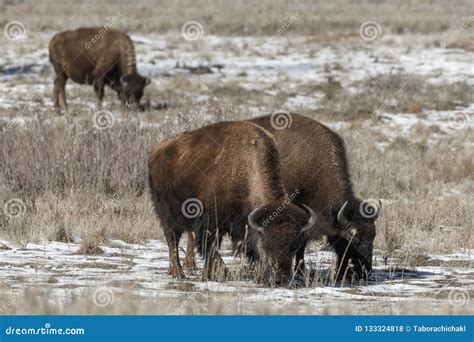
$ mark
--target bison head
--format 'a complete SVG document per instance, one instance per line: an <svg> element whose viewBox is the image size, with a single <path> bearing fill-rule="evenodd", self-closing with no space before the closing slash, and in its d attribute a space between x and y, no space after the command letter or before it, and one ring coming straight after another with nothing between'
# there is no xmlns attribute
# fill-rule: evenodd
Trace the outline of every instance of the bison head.
<svg viewBox="0 0 474 342"><path fill-rule="evenodd" d="M144 107L139 104L144 92L144 88L151 82L150 78L142 76L136 73L132 74L123 75L120 79L120 94L124 105L131 109L143 111Z"/></svg>
<svg viewBox="0 0 474 342"><path fill-rule="evenodd" d="M336 226L338 226L340 233L336 236L331 238L330 240L339 256L344 255L339 262L338 276L344 275L347 267L352 265L349 270L351 275L360 278L369 274L372 269L373 242L375 238L376 232L375 221L379 214L382 203L378 200L364 200L362 201L353 199L353 201L346 201L338 211L336 217Z"/></svg>
<svg viewBox="0 0 474 342"><path fill-rule="evenodd" d="M313 210L307 206L303 204L304 210L291 203L280 202L276 202L256 209L248 216L249 225L257 232L258 240L258 253L261 257L263 271L261 280L267 285L282 285L288 283L292 277L292 261L299 247L301 247L304 241L304 232L314 226L316 222L316 216Z"/></svg>

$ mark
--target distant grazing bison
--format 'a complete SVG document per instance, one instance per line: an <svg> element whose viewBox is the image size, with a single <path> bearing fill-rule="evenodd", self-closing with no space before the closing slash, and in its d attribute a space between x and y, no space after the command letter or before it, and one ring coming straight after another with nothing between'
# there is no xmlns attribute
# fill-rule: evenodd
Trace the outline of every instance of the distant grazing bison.
<svg viewBox="0 0 474 342"><path fill-rule="evenodd" d="M169 249L169 273L175 277L185 277L179 260L178 243L183 232L195 232L197 249L205 258L204 279L225 279L226 267L219 254L219 248L224 234L229 234L236 248L240 251L246 248L263 266L263 282L281 284L291 279L293 257L304 242L304 231L313 228L316 220L314 212L304 204L294 205L285 189L280 174L280 161L273 137L264 129L250 122L222 122L164 140L150 153L148 166L151 192L156 212L162 224Z"/></svg>
<svg viewBox="0 0 474 342"><path fill-rule="evenodd" d="M300 193L295 200L296 204L305 203L315 210L317 217L317 223L314 228L307 232L307 239L315 239L325 234L338 257L338 278L353 275L359 277L366 275L371 271L372 265L373 242L376 232L375 222L381 207L381 201L362 201L356 198L353 192L348 167L344 143L339 135L319 122L304 116L293 114L284 113L273 116L263 116L249 121L264 128L273 134L276 142L282 164L281 171L284 184L289 193L298 188ZM296 254L296 267L301 274L304 270L304 252L306 243L305 242ZM287 115L287 127L279 127L277 121L277 115ZM353 266L348 268L349 261Z"/></svg>
<svg viewBox="0 0 474 342"><path fill-rule="evenodd" d="M116 91L122 103L130 108L143 110L139 103L144 91L144 87L150 83L150 79L141 76L137 73L135 53L133 42L126 33L111 28L99 27L93 28L82 28L62 32L54 35L49 44L49 50L50 60L53 65L56 74L54 82L54 106L59 112L61 104L67 109L65 86L68 77L78 83L92 85L97 96L99 108L102 103L105 85L109 86Z"/></svg>

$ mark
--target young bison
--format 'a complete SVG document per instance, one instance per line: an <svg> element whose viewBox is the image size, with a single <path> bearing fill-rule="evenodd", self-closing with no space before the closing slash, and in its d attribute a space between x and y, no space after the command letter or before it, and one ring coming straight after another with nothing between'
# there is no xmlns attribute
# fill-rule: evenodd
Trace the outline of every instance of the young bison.
<svg viewBox="0 0 474 342"><path fill-rule="evenodd" d="M92 85L97 96L99 109L101 107L106 84L116 91L122 104L132 109L144 110L139 104L144 91L144 87L150 83L150 79L142 76L137 73L135 53L133 42L126 33L111 28L97 27L94 28L82 28L62 32L54 35L49 44L49 55L56 74L54 82L54 106L58 112L61 105L67 110L65 87L68 77L78 83Z"/></svg>
<svg viewBox="0 0 474 342"><path fill-rule="evenodd" d="M183 232L195 232L198 250L205 258L203 279L220 280L226 277L226 267L219 254L219 248L224 234L230 234L235 247L245 244L264 265L263 280L266 284L282 284L291 279L292 261L296 252L304 242L304 231L313 227L316 221L314 212L303 204L299 207L291 203L280 176L280 162L273 137L263 128L248 122L220 122L176 137L165 139L150 153L149 160L150 187L156 212L162 224L169 249L170 266L169 273L176 278L185 277L179 260L178 243ZM247 220L251 228L247 229Z"/></svg>

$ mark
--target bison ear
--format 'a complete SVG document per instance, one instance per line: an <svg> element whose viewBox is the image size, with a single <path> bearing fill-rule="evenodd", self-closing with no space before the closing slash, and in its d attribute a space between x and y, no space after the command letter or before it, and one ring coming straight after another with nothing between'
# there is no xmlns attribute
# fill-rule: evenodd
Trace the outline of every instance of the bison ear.
<svg viewBox="0 0 474 342"><path fill-rule="evenodd" d="M131 81L131 75L124 75L120 78L120 82L125 85L129 82Z"/></svg>
<svg viewBox="0 0 474 342"><path fill-rule="evenodd" d="M151 83L151 79L148 77L146 77L145 80L145 85L149 85Z"/></svg>

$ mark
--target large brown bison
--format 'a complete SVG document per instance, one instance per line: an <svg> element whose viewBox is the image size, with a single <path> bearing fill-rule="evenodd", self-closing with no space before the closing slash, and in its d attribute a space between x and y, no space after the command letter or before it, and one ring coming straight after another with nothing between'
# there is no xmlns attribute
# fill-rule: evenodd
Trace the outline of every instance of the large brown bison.
<svg viewBox="0 0 474 342"><path fill-rule="evenodd" d="M317 225L307 232L307 239L316 239L325 234L338 257L337 275L339 279L352 275L359 277L367 275L372 269L373 242L376 232L375 222L381 207L380 201L362 201L354 195L349 174L344 142L338 134L319 122L301 115L285 113L277 113L273 115L263 116L250 121L266 129L274 135L280 156L282 177L286 188L290 193L298 188L300 193L294 203L305 203L315 210L317 217ZM296 267L300 273L304 272L304 252L306 243L304 243L296 254Z"/></svg>
<svg viewBox="0 0 474 342"><path fill-rule="evenodd" d="M304 231L313 228L316 221L313 210L303 204L297 206L292 203L280 176L280 163L274 139L266 130L250 122L221 122L175 137L165 139L150 153L149 160L150 187L155 208L162 225L169 249L169 273L175 277L185 277L179 260L178 245L181 235L185 232L195 232L197 249L205 258L204 279L225 279L226 267L219 254L219 248L224 234L230 234L235 247L245 245L264 266L263 281L267 283L281 284L291 279L293 257L304 242ZM247 221L251 228L247 229Z"/></svg>
<svg viewBox="0 0 474 342"><path fill-rule="evenodd" d="M150 79L139 75L137 71L135 54L133 42L127 34L116 29L100 27L82 28L62 32L54 35L49 44L49 56L56 74L54 82L54 106L59 112L61 104L67 110L65 87L68 77L77 83L92 85L97 96L99 109L103 100L105 84L109 86L116 91L121 102L129 108L143 110L139 103L144 91L144 87L150 83Z"/></svg>
<svg viewBox="0 0 474 342"><path fill-rule="evenodd" d="M272 133L275 139L280 157L282 179L288 192L293 194L297 189L298 195L294 200L296 204L306 203L316 211L317 223L311 230L307 231L306 238L296 254L296 272L302 275L305 270L304 253L307 242L312 239L317 239L325 235L338 257L337 275L338 279L366 276L372 268L373 241L376 233L375 222L381 207L380 201L362 201L354 195L346 158L344 143L339 135L319 122L301 115L285 113L275 115L269 115L256 118L249 121L259 125ZM191 242L187 251L187 258L192 260ZM189 242L194 237L188 236Z"/></svg>

